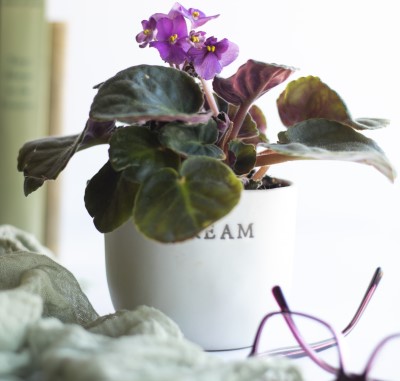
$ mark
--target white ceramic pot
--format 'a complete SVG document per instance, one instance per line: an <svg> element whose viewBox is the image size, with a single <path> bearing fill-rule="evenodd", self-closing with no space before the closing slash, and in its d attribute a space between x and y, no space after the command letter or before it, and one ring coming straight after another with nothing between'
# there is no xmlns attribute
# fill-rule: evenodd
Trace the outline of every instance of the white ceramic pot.
<svg viewBox="0 0 400 381"><path fill-rule="evenodd" d="M162 244L149 240L136 231L131 221L113 232L105 235L106 263L107 277L111 298L115 309L133 309L140 305L149 305L161 310L178 324L187 338L197 343L207 350L225 350L251 346L259 322L266 313L278 309L271 295L271 288L278 283L288 292L291 282L296 216L296 191L294 185L262 191L250 190L244 191L239 204L230 214L202 233L199 238L176 244Z"/></svg>

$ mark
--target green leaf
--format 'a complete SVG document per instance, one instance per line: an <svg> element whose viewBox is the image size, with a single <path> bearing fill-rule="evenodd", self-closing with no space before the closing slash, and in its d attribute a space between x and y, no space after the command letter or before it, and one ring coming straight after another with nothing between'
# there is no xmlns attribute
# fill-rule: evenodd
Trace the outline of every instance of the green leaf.
<svg viewBox="0 0 400 381"><path fill-rule="evenodd" d="M395 179L395 171L391 164L379 146L372 140L345 125L337 122L324 119L310 119L293 126L286 131L278 133L280 144L259 144L281 154L300 159L341 160L362 163L370 165L374 167L392 181Z"/></svg>
<svg viewBox="0 0 400 381"><path fill-rule="evenodd" d="M199 114L203 104L203 94L199 86L192 77L182 71L167 67L151 65L139 65L121 71L101 85L92 103L90 113L91 118L109 120L116 119L123 122L148 121L148 120L169 121L178 120L194 122L205 122L210 118L211 114Z"/></svg>
<svg viewBox="0 0 400 381"><path fill-rule="evenodd" d="M374 129L386 126L389 122L384 119L379 119L365 118L353 120L348 110L346 105L339 95L317 77L311 76L300 78L289 83L284 91L282 92L277 101L278 111L283 124L288 128L307 119L322 118L336 121L358 130L369 129Z"/></svg>
<svg viewBox="0 0 400 381"><path fill-rule="evenodd" d="M26 196L33 192L43 185L46 180L53 180L57 178L59 174L66 166L71 158L78 149L79 145L83 138L83 134L79 135L75 135L59 137L54 137L39 139L25 143L19 151L18 160L18 170L23 172L25 178L24 183L24 193Z"/></svg>
<svg viewBox="0 0 400 381"><path fill-rule="evenodd" d="M88 183L85 192L84 200L87 211L93 219L94 224L99 231L103 233L112 231L129 219L132 215L135 198L139 185L131 182L126 179L123 172L116 172L111 166L108 161L93 178Z"/></svg>
<svg viewBox="0 0 400 381"><path fill-rule="evenodd" d="M117 129L110 141L109 157L111 164L116 171L126 170L125 177L129 177L131 181L139 183L159 169L166 167L178 168L180 164L180 157L170 150L162 147L157 137L157 134L144 127L132 126Z"/></svg>
<svg viewBox="0 0 400 381"><path fill-rule="evenodd" d="M206 157L191 157L183 163L180 173L172 169L163 169L145 180L142 184L137 197L134 210L134 220L139 230L148 237L163 242L171 242L182 241L193 237L212 223L226 215L239 201L242 188L241 182L228 167L218 160Z"/></svg>
<svg viewBox="0 0 400 381"><path fill-rule="evenodd" d="M186 157L191 156L206 156L218 159L224 159L225 155L222 149L215 144L218 138L218 132L217 123L212 119L206 124L195 124L189 125L181 123L169 123L161 129L159 138L161 143L175 152Z"/></svg>
<svg viewBox="0 0 400 381"><path fill-rule="evenodd" d="M232 153L234 157L234 161L233 168L234 172L238 175L243 175L248 173L254 168L256 160L256 150L254 144L247 144L239 140L232 140L229 144L229 149Z"/></svg>
<svg viewBox="0 0 400 381"><path fill-rule="evenodd" d="M107 143L114 129L114 123L109 121L101 123L89 119L86 124L84 129L81 134L57 137L47 137L31 141L24 144L19 152L18 159L18 170L23 172L25 178L24 183L24 193L26 196L35 191L44 184L45 180L55 180L61 172L67 165L74 154L78 151L86 149L96 145Z"/></svg>
<svg viewBox="0 0 400 381"><path fill-rule="evenodd" d="M264 143L268 143L268 139L266 135L267 125L266 117L260 108L255 105L251 105L253 106L249 109L249 113L253 121L255 122L258 134L256 136L243 139L245 143L257 145L262 142ZM245 120L244 123L245 126ZM239 135L240 138L240 132Z"/></svg>

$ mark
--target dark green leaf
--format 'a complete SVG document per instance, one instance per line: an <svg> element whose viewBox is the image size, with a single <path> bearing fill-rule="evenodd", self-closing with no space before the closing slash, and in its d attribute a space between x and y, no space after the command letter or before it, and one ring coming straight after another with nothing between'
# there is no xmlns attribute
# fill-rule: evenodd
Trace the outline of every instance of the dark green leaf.
<svg viewBox="0 0 400 381"><path fill-rule="evenodd" d="M196 122L205 122L210 118L210 114L198 114L203 104L203 94L199 86L192 77L182 71L167 67L160 66L140 65L121 71L101 85L91 105L90 116L94 118L109 120L116 119L124 122L145 121L150 120L169 121L178 120Z"/></svg>
<svg viewBox="0 0 400 381"><path fill-rule="evenodd" d="M26 196L33 192L43 185L46 180L54 180L67 165L72 156L78 151L86 149L96 145L107 143L114 129L114 122L110 121L101 123L94 121L88 120L84 130L80 135L73 135L57 137L48 137L35 140L25 143L19 151L18 160L18 170L23 172L25 178L24 183L24 192Z"/></svg>
<svg viewBox="0 0 400 381"><path fill-rule="evenodd" d="M60 137L52 137L35 140L25 143L19 152L18 159L18 170L23 172L25 178L24 183L24 192L26 196L33 192L43 185L46 180L55 180L59 174L66 166L71 158L77 150L84 134Z"/></svg>
<svg viewBox="0 0 400 381"><path fill-rule="evenodd" d="M139 185L129 181L124 177L123 172L116 172L111 166L108 161L93 178L89 181L85 191L85 205L88 212L93 218L94 224L99 231L104 233L112 231L129 219L132 215L135 198Z"/></svg>
<svg viewBox="0 0 400 381"><path fill-rule="evenodd" d="M291 126L308 119L321 118L327 119L339 122L355 129L363 130L364 129L374 129L386 126L389 121L382 119L372 119L366 118L353 120L348 110L346 105L339 95L317 77L309 76L300 78L289 83L285 90L282 92L277 101L278 111L283 124L287 127Z"/></svg>
<svg viewBox="0 0 400 381"><path fill-rule="evenodd" d="M256 150L254 144L247 144L239 140L232 140L229 144L229 149L232 153L234 157L233 171L238 175L248 174L254 167L256 160Z"/></svg>
<svg viewBox="0 0 400 381"><path fill-rule="evenodd" d="M341 160L362 163L370 165L374 167L393 182L395 175L395 171L386 156L377 144L372 140L345 125L337 122L324 119L311 119L294 125L286 131L279 133L279 140L281 144L260 144L281 154L302 159L337 160Z"/></svg>
<svg viewBox="0 0 400 381"><path fill-rule="evenodd" d="M169 123L161 129L159 139L162 144L181 155L188 156L206 156L223 160L225 156L224 152L215 144L218 138L218 132L217 123L212 119L206 124L193 124L189 125L181 123Z"/></svg>
<svg viewBox="0 0 400 381"><path fill-rule="evenodd" d="M228 102L238 106L242 104L250 104L258 98L274 87L285 81L294 70L293 68L272 64L268 64L249 59L245 64L241 66L235 74L229 78L226 79L216 76L213 81L213 86L214 90L217 94Z"/></svg>
<svg viewBox="0 0 400 381"><path fill-rule="evenodd" d="M117 129L110 141L109 155L111 164L116 171L126 170L125 176L135 182L142 182L146 177L151 175L159 169L166 167L178 168L180 164L180 157L170 150L165 148L160 144L156 134L144 127L132 126Z"/></svg>
<svg viewBox="0 0 400 381"><path fill-rule="evenodd" d="M218 160L206 157L191 157L184 162L179 173L172 169L162 169L153 176L148 178L143 182L136 199L134 211L134 219L139 230L150 238L163 242L172 242L181 241L193 237L212 223L226 215L239 201L242 185L240 181L228 167Z"/></svg>

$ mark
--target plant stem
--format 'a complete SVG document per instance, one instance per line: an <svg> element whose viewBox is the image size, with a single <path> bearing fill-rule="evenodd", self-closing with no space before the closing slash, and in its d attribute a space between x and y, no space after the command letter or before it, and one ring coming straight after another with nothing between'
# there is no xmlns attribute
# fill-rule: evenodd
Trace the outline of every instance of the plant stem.
<svg viewBox="0 0 400 381"><path fill-rule="evenodd" d="M219 113L219 110L213 95L209 87L207 82L202 78L201 79L200 77L203 88L204 93L209 106L212 112L213 116L217 117Z"/></svg>
<svg viewBox="0 0 400 381"><path fill-rule="evenodd" d="M235 139L238 135L248 111L251 106L251 102L242 103L239 107L233 120L233 129L230 135L229 140L231 140Z"/></svg>
<svg viewBox="0 0 400 381"><path fill-rule="evenodd" d="M300 157L285 155L280 154L273 151L267 151L257 156L255 166L258 167L267 166L275 164L283 163L288 161L301 160L302 158Z"/></svg>
<svg viewBox="0 0 400 381"><path fill-rule="evenodd" d="M258 181L256 180L261 180L264 176L268 170L270 166L263 166L258 169L252 177L253 180Z"/></svg>

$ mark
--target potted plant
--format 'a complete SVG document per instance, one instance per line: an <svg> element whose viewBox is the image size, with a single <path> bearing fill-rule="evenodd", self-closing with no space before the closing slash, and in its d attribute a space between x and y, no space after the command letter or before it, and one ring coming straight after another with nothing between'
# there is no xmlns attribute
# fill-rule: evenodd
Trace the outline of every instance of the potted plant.
<svg viewBox="0 0 400 381"><path fill-rule="evenodd" d="M17 168L25 174L24 191L27 195L39 188L46 180L55 179L75 153L99 144L109 144L109 159L86 185L85 203L97 229L106 234L106 261L111 294L116 308L130 308L142 303L152 304L162 309L180 324L185 334L208 349L225 349L250 345L256 324L265 310L270 286L285 279L284 270L289 269L293 246L295 202L292 183L267 176L271 165L293 160L344 160L371 165L391 180L395 177L394 170L384 153L374 141L363 135L362 131L387 126L387 120L371 118L353 119L340 96L315 76L302 77L289 83L277 99L277 110L285 128L274 143L268 140L266 118L255 102L272 88L284 82L295 70L291 67L248 60L229 78L220 77L221 70L237 58L239 48L229 40L209 37L199 28L219 15L207 16L199 9L187 9L176 3L168 14L156 13L142 23L143 30L135 37L141 48L149 46L157 49L161 57L170 66L140 65L125 69L98 85L84 130L80 135L44 138L27 143L20 149ZM110 248L115 241L124 247L116 250ZM282 201L280 193L292 197ZM201 243L200 253L193 253Z"/></svg>

